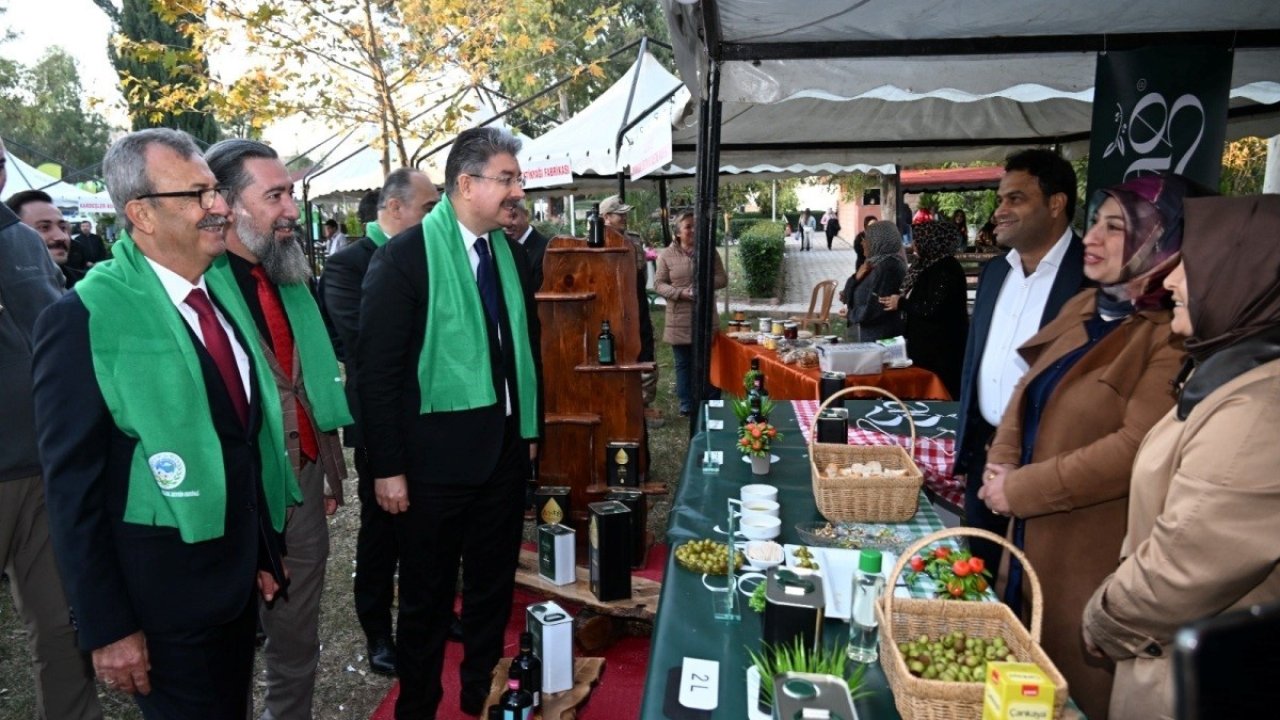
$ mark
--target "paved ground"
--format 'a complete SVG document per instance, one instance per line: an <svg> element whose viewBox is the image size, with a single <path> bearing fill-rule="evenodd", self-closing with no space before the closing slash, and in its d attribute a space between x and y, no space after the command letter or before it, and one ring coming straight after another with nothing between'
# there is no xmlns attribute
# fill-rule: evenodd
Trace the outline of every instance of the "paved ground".
<svg viewBox="0 0 1280 720"><path fill-rule="evenodd" d="M837 280L837 294L845 281L854 272L855 254L851 242L838 237L834 239L832 250L827 250L824 234L816 232L812 250L801 252L799 243L788 238L784 257L785 289L780 305L748 304L744 298L730 298L730 310L743 310L749 313L788 314L802 314L807 311L812 291L817 282L827 279ZM832 314L842 307L837 296L832 305Z"/></svg>

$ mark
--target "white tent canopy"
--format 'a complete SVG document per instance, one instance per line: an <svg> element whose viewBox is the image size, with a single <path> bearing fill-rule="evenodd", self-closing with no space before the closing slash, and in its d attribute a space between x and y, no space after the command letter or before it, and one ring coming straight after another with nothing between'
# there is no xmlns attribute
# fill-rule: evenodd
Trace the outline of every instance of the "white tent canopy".
<svg viewBox="0 0 1280 720"><path fill-rule="evenodd" d="M41 190L50 195L55 205L62 209L84 214L91 213L95 214L114 213L115 209L107 193L92 193L57 179L33 167L6 150L6 162L7 180L3 189L4 198L21 191L34 189Z"/></svg>
<svg viewBox="0 0 1280 720"><path fill-rule="evenodd" d="M694 95L701 95L713 57L720 59L719 99L723 101L720 135L722 165L748 165L766 158L775 162L894 163L902 165L949 160L1001 159L1011 146L1058 142L1077 152L1088 145L1097 50L1133 47L1174 39L1187 43L1230 43L1234 48L1229 138L1280 133L1280 4L1272 0L1197 0L1171 4L1164 0L1078 0L1068 3L1030 3L1023 0L984 0L978 4L946 9L928 0L902 0L892 3L813 0L803 3L779 3L768 0L704 0L695 6L664 0L681 77ZM693 165L697 130L691 105L674 137L676 165Z"/></svg>

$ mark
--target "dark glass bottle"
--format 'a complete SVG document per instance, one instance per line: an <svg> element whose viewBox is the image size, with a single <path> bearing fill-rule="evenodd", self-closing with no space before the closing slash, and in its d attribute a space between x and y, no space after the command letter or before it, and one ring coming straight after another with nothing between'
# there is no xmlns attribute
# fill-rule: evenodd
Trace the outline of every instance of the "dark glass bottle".
<svg viewBox="0 0 1280 720"><path fill-rule="evenodd" d="M588 215L588 230L587 245L590 247L604 247L605 243L605 236L603 220L600 215L600 207L598 203L593 205Z"/></svg>
<svg viewBox="0 0 1280 720"><path fill-rule="evenodd" d="M542 669L540 660L533 653L533 638L532 633L524 632L520 635L519 652L513 660L510 667L510 678L519 680L522 688L526 689L531 695L534 709L540 706L540 693Z"/></svg>
<svg viewBox="0 0 1280 720"><path fill-rule="evenodd" d="M753 414L758 414L758 420L753 420L753 422L767 422L768 416L764 409L769 400L769 394L765 386L765 377L763 371L757 371L753 378L752 387L748 393L748 398L753 410Z"/></svg>
<svg viewBox="0 0 1280 720"><path fill-rule="evenodd" d="M508 682L508 690L504 692L499 701L503 720L527 720L532 717L532 699L529 693L521 688L520 681L511 678Z"/></svg>
<svg viewBox="0 0 1280 720"><path fill-rule="evenodd" d="M600 365L612 365L616 363L614 337L612 333L609 321L605 320L602 324L601 330L598 336L598 361Z"/></svg>

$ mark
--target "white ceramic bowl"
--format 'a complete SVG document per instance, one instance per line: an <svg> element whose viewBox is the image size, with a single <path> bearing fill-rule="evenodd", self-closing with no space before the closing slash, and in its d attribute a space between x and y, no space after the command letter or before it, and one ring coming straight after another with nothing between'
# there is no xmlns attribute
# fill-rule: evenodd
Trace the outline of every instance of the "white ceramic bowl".
<svg viewBox="0 0 1280 720"><path fill-rule="evenodd" d="M741 531L745 537L751 540L770 540L777 537L780 533L781 522L779 518L762 515L742 516L740 527Z"/></svg>
<svg viewBox="0 0 1280 720"><path fill-rule="evenodd" d="M763 571L781 564L785 559L785 552L782 546L770 540L752 541L746 544L744 552L747 562L752 568ZM766 546L771 546L777 549L777 558L772 560L753 557L753 553Z"/></svg>
<svg viewBox="0 0 1280 720"><path fill-rule="evenodd" d="M775 502L777 501L778 489L774 486L766 484L749 484L742 486L740 493L740 499L745 503L754 500L765 500Z"/></svg>
<svg viewBox="0 0 1280 720"><path fill-rule="evenodd" d="M742 502L742 514L744 517L750 515L764 515L774 517L779 517L780 507L779 503L772 500L753 499Z"/></svg>

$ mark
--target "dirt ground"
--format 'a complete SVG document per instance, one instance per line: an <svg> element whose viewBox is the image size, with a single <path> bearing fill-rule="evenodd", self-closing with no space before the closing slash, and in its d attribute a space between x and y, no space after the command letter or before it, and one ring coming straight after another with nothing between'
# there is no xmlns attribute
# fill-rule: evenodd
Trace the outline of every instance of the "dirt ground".
<svg viewBox="0 0 1280 720"><path fill-rule="evenodd" d="M368 672L365 639L355 617L352 596L356 536L359 522L354 472L347 457L351 477L346 486L347 503L330 520L330 557L321 611L320 630L322 646L315 702L315 717L322 720L366 720L392 686L393 680ZM650 480L667 482L671 491L668 495L651 499L649 527L659 539L665 536L671 497L678 480L688 444L688 423L678 415L674 394L674 373L670 347L661 341L664 316L660 309L653 313L660 377L657 404L667 418L666 426L650 431L651 458ZM24 628L16 616L7 580L3 581L0 596L0 718L36 718L33 681ZM117 693L100 692L106 718L131 720L142 717L130 699ZM259 652L255 678L255 700L260 711L264 687L261 657ZM525 535L532 537L531 525Z"/></svg>

